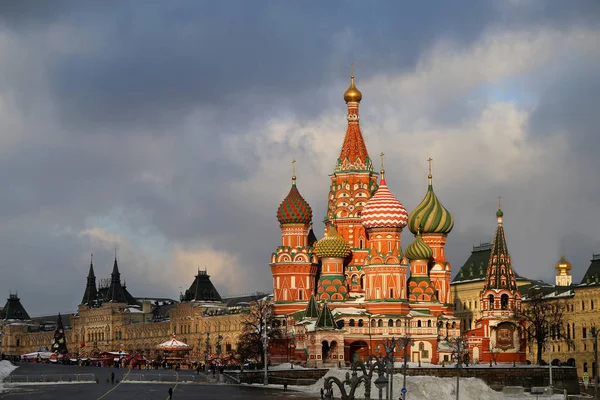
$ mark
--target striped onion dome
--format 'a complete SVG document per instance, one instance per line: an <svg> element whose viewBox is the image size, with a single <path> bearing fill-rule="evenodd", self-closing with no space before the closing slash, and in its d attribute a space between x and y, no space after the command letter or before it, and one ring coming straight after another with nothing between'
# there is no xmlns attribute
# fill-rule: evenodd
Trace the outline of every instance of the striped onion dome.
<svg viewBox="0 0 600 400"><path fill-rule="evenodd" d="M279 207L277 213L277 218L280 224L310 224L312 220L312 210L309 204L301 195L296 186L296 178L294 175L293 179L293 183L290 191Z"/></svg>
<svg viewBox="0 0 600 400"><path fill-rule="evenodd" d="M366 228L389 228L402 228L406 226L408 217L406 210L402 204L390 191L383 176L382 177L379 187L375 194L368 200L363 209L361 215L361 223Z"/></svg>
<svg viewBox="0 0 600 400"><path fill-rule="evenodd" d="M427 192L422 202L410 214L408 220L408 226L413 235L419 232L423 234L434 233L447 234L452 230L454 223L452 215L449 212L441 203L434 192L432 184L432 176L430 173L428 177L429 183Z"/></svg>
<svg viewBox="0 0 600 400"><path fill-rule="evenodd" d="M433 252L430 246L425 243L422 239L420 234L417 234L414 240L405 250L404 255L410 260L428 260L433 256Z"/></svg>
<svg viewBox="0 0 600 400"><path fill-rule="evenodd" d="M317 242L314 248L315 254L320 258L327 258L331 257L340 258L345 258L351 253L350 247L346 241L339 235L334 225L331 225L328 229L326 236Z"/></svg>

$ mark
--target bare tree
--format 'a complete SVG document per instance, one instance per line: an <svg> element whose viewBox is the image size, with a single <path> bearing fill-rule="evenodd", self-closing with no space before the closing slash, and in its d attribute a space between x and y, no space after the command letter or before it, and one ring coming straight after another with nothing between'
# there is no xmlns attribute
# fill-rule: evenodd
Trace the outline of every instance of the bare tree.
<svg viewBox="0 0 600 400"><path fill-rule="evenodd" d="M546 294L540 288L534 288L529 291L523 300L522 311L516 315L525 321L525 329L526 339L529 345L535 344L537 347L537 364L542 364L544 359L542 357L544 344L550 339L562 340L569 344L573 343L570 338L566 333L564 328L565 319L568 309L565 301L561 299L554 299L546 297Z"/></svg>
<svg viewBox="0 0 600 400"><path fill-rule="evenodd" d="M490 340L489 345L489 350L491 358L490 362L490 366L491 366L493 361L493 365L497 365L497 361L498 355L501 352L507 351L506 350L496 346L496 342L492 340Z"/></svg>
<svg viewBox="0 0 600 400"><path fill-rule="evenodd" d="M272 302L269 298L265 297L264 298L251 302L243 322L242 329L237 348L237 351L242 361L253 359L258 360L264 364L264 341L265 329L269 340L274 339L278 339L282 336L278 325L280 321L276 321L271 312L272 306Z"/></svg>

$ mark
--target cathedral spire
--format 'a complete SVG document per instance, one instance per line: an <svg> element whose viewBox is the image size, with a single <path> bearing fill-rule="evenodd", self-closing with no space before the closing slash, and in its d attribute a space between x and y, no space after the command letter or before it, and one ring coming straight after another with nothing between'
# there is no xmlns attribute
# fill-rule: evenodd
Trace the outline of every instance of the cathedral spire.
<svg viewBox="0 0 600 400"><path fill-rule="evenodd" d="M89 305L93 302L97 300L98 294L96 286L96 278L94 273L93 264L93 253L91 256L89 271L88 274L86 288L82 300L81 304Z"/></svg>
<svg viewBox="0 0 600 400"><path fill-rule="evenodd" d="M335 320L329 307L327 303L325 303L319 315L316 325L316 329L329 330L335 330L336 328Z"/></svg>
<svg viewBox="0 0 600 400"><path fill-rule="evenodd" d="M374 172L372 163L369 157L365 142L359 124L359 104L362 99L362 93L356 88L354 80L354 74L352 71L351 81L350 85L344 94L344 99L347 104L348 112L347 116L348 124L344 140L335 170L335 172L348 171L359 171Z"/></svg>
<svg viewBox="0 0 600 400"><path fill-rule="evenodd" d="M499 206L496 214L498 223L486 274L486 283L484 291L491 289L504 289L512 291L517 289L515 274L511 265L511 261L507 246L503 224L503 212ZM500 197L499 204L500 206Z"/></svg>

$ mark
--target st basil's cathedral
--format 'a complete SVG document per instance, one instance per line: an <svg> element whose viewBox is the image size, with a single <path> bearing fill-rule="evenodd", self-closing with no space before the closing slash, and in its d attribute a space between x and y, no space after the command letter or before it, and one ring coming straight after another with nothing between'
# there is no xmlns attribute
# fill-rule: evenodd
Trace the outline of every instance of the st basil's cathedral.
<svg viewBox="0 0 600 400"><path fill-rule="evenodd" d="M283 328L284 339L270 345L271 358L287 353L311 366L338 365L365 359L371 354L385 354L385 339L409 336L413 343L408 355L409 361L439 364L450 362L456 350L451 339L461 336L460 319L454 316L454 302L451 290L451 266L445 256L446 241L454 225L453 217L434 193L430 158L428 184L423 199L409 215L402 203L387 186L382 156L382 169L379 174L375 171L361 131L359 110L362 94L357 88L352 75L350 86L343 95L347 106L347 127L340 153L332 173L325 219L325 236L318 241L313 231L311 207L301 194L294 174L290 191L278 208L277 217L281 230L281 243L271 257L274 300L273 312ZM471 331L470 347L484 360L483 353L489 353L490 326L504 323L518 328L518 323L508 322L515 314L497 313L507 321L488 321L497 315L490 311L484 328ZM486 301L495 299L494 289L503 283L512 286L510 264L506 265L503 255L486 290ZM511 286L498 297L498 310L503 304L520 305L520 295ZM515 361L525 361L520 344L513 348ZM402 235L406 227L412 234L403 248ZM519 334L519 329L511 329L503 334ZM487 340L476 340L481 334L487 334ZM499 246L505 246L503 230Z"/></svg>

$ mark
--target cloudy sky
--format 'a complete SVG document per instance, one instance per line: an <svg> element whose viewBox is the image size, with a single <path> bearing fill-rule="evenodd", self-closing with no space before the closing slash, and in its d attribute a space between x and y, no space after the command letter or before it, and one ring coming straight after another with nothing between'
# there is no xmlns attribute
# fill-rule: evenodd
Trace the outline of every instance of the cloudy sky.
<svg viewBox="0 0 600 400"><path fill-rule="evenodd" d="M410 211L419 203L426 189L427 157L434 157L434 183L438 196L455 217L455 228L449 237L447 253L455 271L465 262L473 245L493 238L497 197L502 195L508 244L516 271L529 277L553 280L553 267L563 248L574 265L574 279L581 280L593 253L600 253L600 140L600 4L596 1L524 1L402 2L220 1L122 1L93 2L65 1L17 1L0 3L0 290L1 296L17 291L30 315L74 310L83 293L91 252L98 278L108 278L116 247L123 277L133 295L176 297L191 284L196 269L206 267L223 296L271 289L269 258L280 240L275 211L290 187L291 160L296 158L299 189L313 207L317 233L320 237L330 178L343 139L346 123L343 97L352 61L356 63L357 85L362 92L361 125L372 159L385 150L388 185Z"/></svg>

